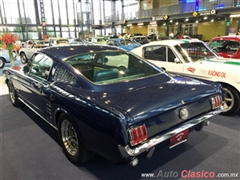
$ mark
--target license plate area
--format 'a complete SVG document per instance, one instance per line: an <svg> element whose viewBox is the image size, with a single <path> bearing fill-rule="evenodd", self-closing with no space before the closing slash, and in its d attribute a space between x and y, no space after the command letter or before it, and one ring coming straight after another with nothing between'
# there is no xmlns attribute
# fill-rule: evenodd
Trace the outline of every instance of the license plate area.
<svg viewBox="0 0 240 180"><path fill-rule="evenodd" d="M170 147L168 148L172 148L182 143L187 141L188 133L189 133L189 129L187 129L177 134L172 137L171 136L170 143Z"/></svg>

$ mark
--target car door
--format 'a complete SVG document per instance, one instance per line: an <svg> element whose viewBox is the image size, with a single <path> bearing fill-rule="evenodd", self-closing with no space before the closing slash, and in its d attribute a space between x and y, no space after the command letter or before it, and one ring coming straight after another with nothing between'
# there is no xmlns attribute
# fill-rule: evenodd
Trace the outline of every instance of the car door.
<svg viewBox="0 0 240 180"><path fill-rule="evenodd" d="M43 117L44 117L45 113L44 114L45 106L44 100L45 98L44 90L47 89L49 85L49 81L48 80L51 69L53 63L52 59L45 55L41 54L35 54L29 62L24 69L26 77L21 80L21 87L20 94L23 99L30 107L33 110Z"/></svg>
<svg viewBox="0 0 240 180"><path fill-rule="evenodd" d="M25 50L25 53L27 57L27 59L30 59L32 56L37 50L37 45L38 47L37 43L34 43L31 47Z"/></svg>
<svg viewBox="0 0 240 180"><path fill-rule="evenodd" d="M143 57L156 65L166 70L167 72L182 73L184 68L184 63L173 50L171 47L163 45L151 45L149 46L145 46L143 49Z"/></svg>

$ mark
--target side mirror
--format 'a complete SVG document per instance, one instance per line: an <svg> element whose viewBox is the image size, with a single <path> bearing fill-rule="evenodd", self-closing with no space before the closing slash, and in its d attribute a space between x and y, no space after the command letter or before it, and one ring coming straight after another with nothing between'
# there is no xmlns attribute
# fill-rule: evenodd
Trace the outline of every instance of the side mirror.
<svg viewBox="0 0 240 180"><path fill-rule="evenodd" d="M174 61L176 64L180 64L182 62L177 58L175 58Z"/></svg>
<svg viewBox="0 0 240 180"><path fill-rule="evenodd" d="M161 67L161 69L165 72L166 72L166 68L165 67Z"/></svg>
<svg viewBox="0 0 240 180"><path fill-rule="evenodd" d="M29 72L29 70L30 70L28 66L27 65L23 67L23 71L25 74Z"/></svg>

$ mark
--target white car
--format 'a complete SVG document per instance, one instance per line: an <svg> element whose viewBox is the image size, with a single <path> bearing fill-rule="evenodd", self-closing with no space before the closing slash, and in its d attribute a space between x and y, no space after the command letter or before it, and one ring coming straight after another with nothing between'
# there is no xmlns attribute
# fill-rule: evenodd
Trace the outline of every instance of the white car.
<svg viewBox="0 0 240 180"><path fill-rule="evenodd" d="M42 48L47 47L48 47L48 45L36 42L35 41L31 47L25 47L20 49L19 51L20 59L23 64L27 63L28 61L36 51Z"/></svg>
<svg viewBox="0 0 240 180"><path fill-rule="evenodd" d="M189 40L184 39L180 40L166 40L148 43L132 50L132 52L148 60L158 66L164 68L168 72L186 75L191 77L213 81L221 83L224 90L224 98L225 96L224 109L221 115L232 115L237 112L240 108L240 60L234 59L227 59L219 56L212 51L207 44L201 41L197 40Z"/></svg>

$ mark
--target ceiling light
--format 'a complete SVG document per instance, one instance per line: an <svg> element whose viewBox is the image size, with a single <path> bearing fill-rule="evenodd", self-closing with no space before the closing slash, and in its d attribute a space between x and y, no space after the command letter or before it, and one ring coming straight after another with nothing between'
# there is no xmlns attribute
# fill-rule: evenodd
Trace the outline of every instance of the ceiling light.
<svg viewBox="0 0 240 180"><path fill-rule="evenodd" d="M170 20L170 23L174 22L172 21L174 20Z"/></svg>
<svg viewBox="0 0 240 180"><path fill-rule="evenodd" d="M214 22L214 19L211 19L211 22Z"/></svg>
<svg viewBox="0 0 240 180"><path fill-rule="evenodd" d="M127 26L132 26L132 24L127 24Z"/></svg>
<svg viewBox="0 0 240 180"><path fill-rule="evenodd" d="M230 15L230 17L240 17L240 14L232 14L234 15Z"/></svg>
<svg viewBox="0 0 240 180"><path fill-rule="evenodd" d="M153 21L149 23L152 25L157 24L156 21Z"/></svg>
<svg viewBox="0 0 240 180"><path fill-rule="evenodd" d="M195 23L198 23L200 21L195 21Z"/></svg>
<svg viewBox="0 0 240 180"><path fill-rule="evenodd" d="M204 19L205 20L209 17L205 16Z"/></svg>
<svg viewBox="0 0 240 180"><path fill-rule="evenodd" d="M178 25L178 22L174 23L177 25Z"/></svg>
<svg viewBox="0 0 240 180"><path fill-rule="evenodd" d="M187 19L186 17L185 21L189 21L188 17Z"/></svg>
<svg viewBox="0 0 240 180"><path fill-rule="evenodd" d="M143 23L139 23L136 25L140 26L145 25Z"/></svg>

